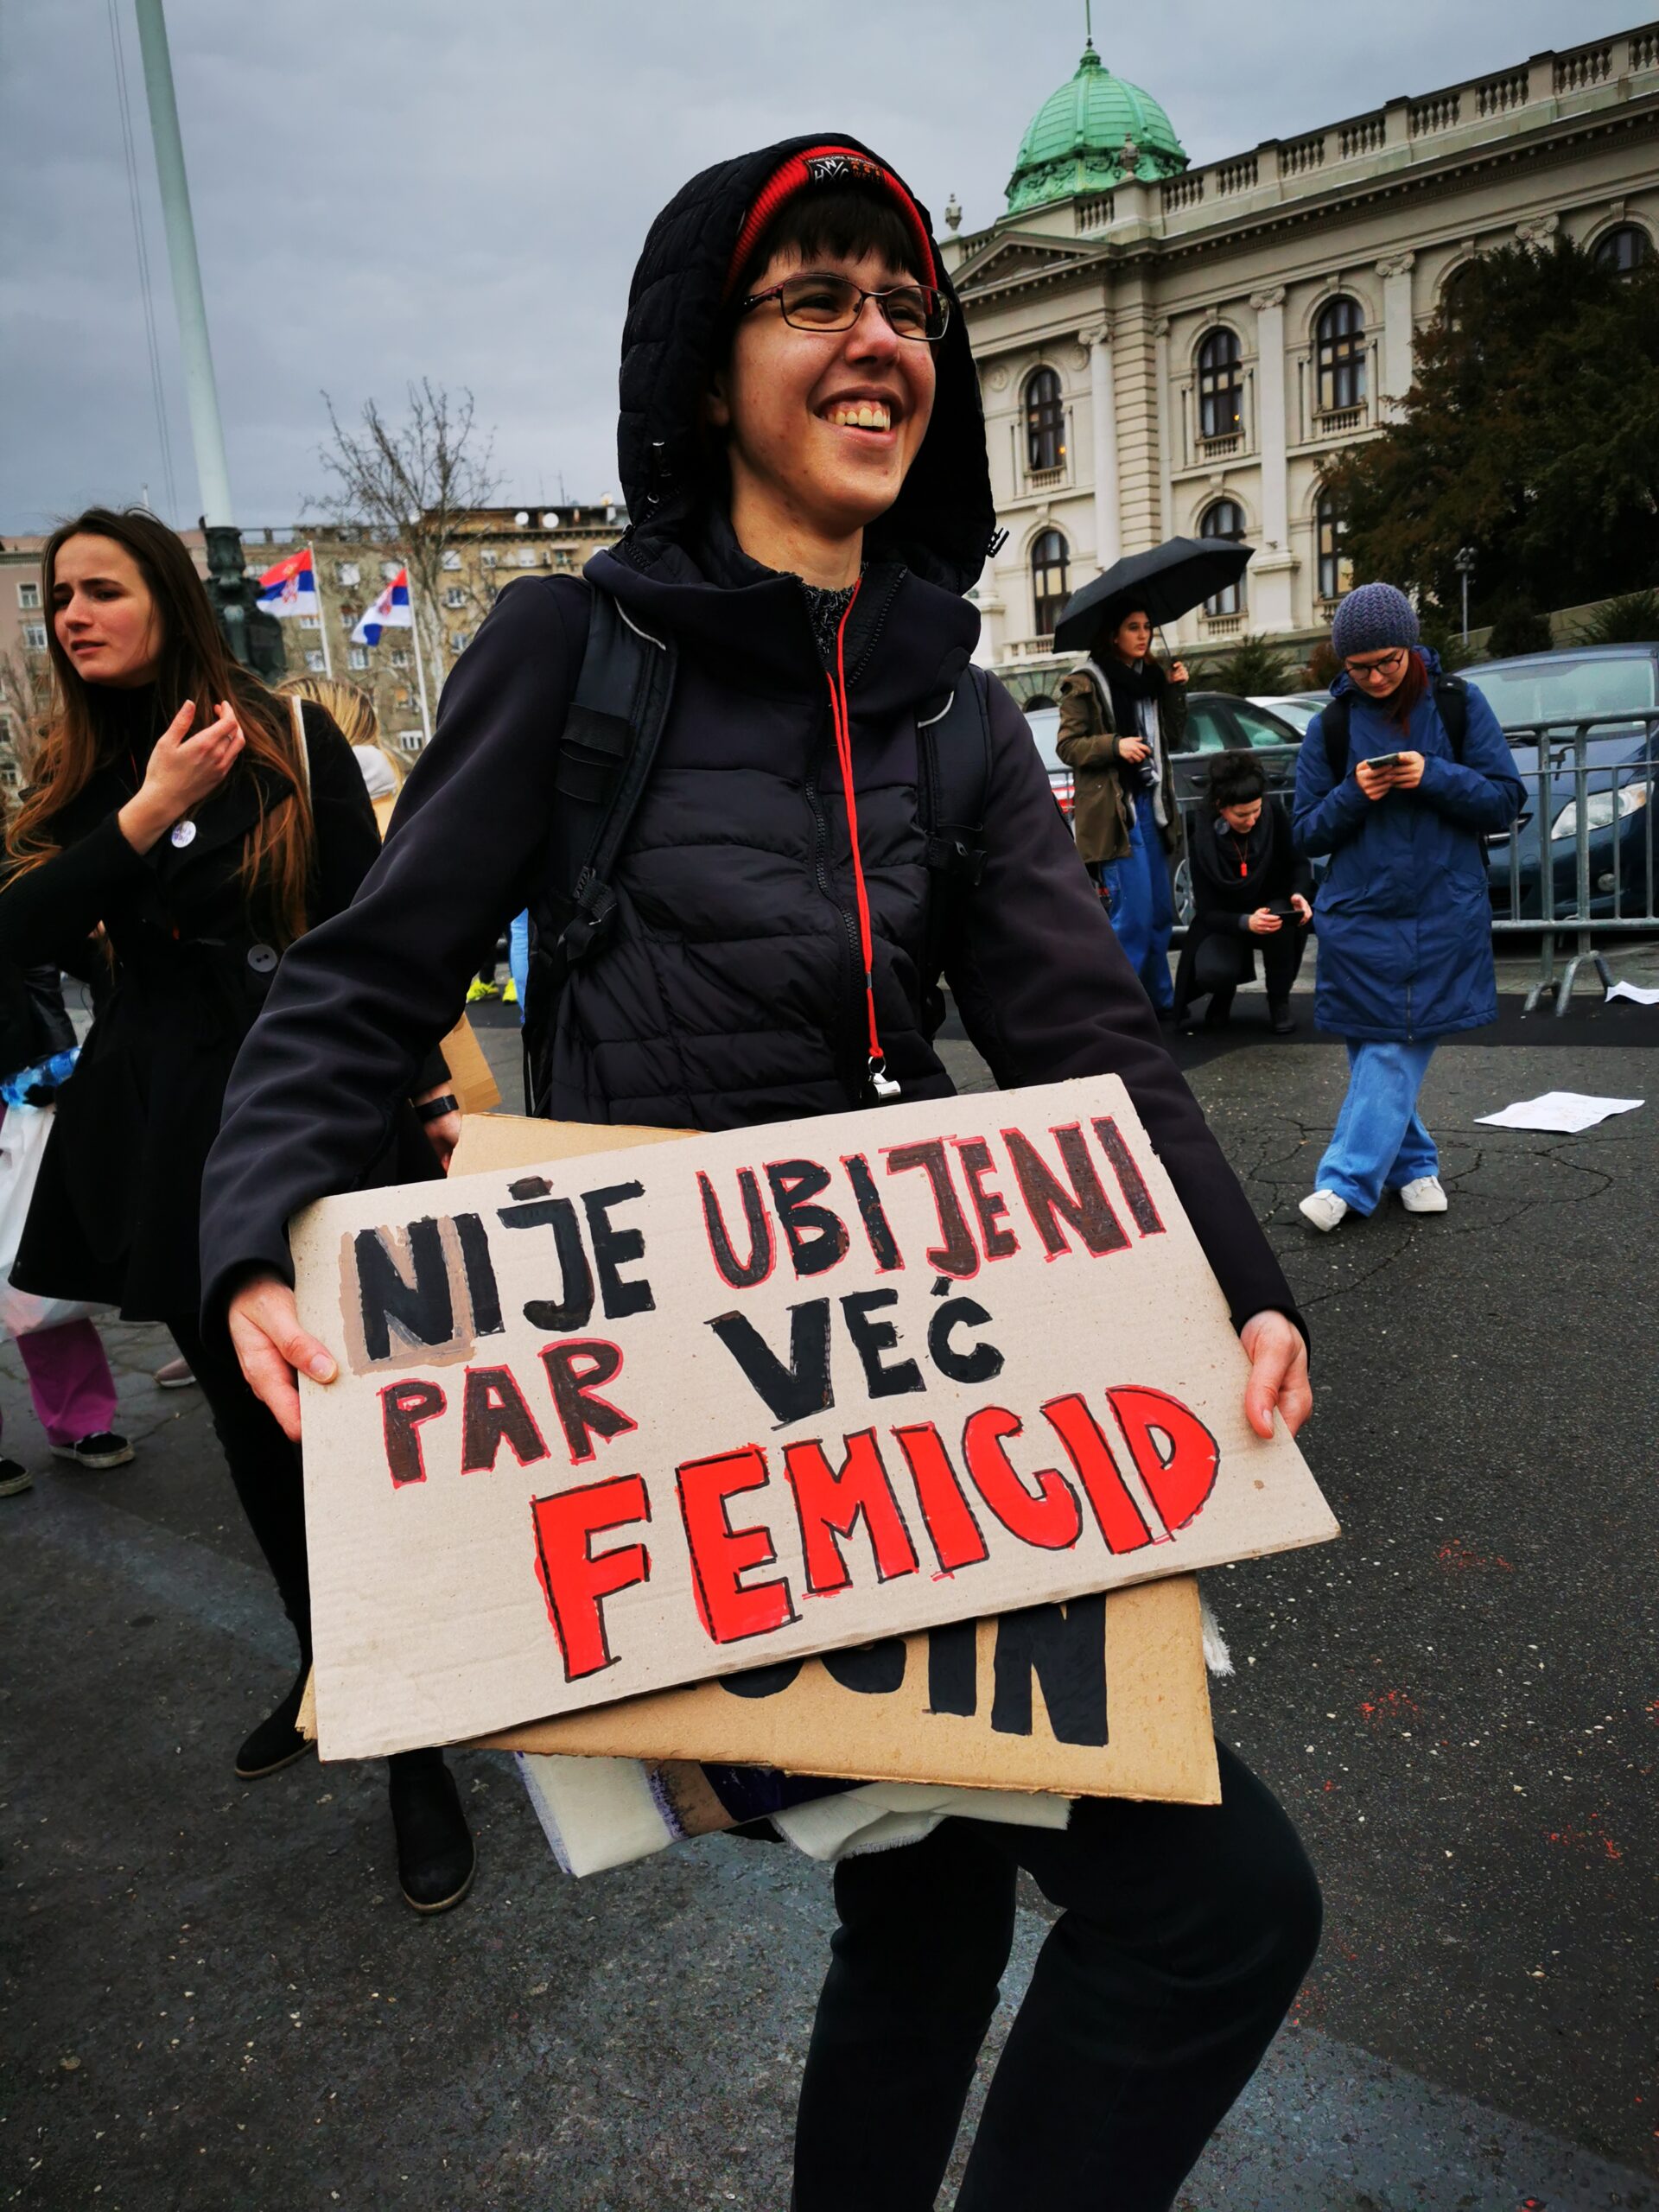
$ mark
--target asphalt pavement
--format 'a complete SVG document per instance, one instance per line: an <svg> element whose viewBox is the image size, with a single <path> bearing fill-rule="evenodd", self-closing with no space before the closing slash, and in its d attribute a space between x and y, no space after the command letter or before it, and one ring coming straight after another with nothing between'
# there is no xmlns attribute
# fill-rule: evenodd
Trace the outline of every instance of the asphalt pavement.
<svg viewBox="0 0 1659 2212"><path fill-rule="evenodd" d="M1654 1779L1659 1759L1659 1571L1653 1541L1656 1012L1582 1010L1580 1039L1554 1028L1440 1050L1425 1096L1452 1203L1444 1219L1381 1213L1320 1239L1295 1214L1343 1089L1339 1047L1268 1038L1247 995L1224 1049L1184 1045L1193 1085L1283 1257L1313 1328L1319 1403L1306 1448L1345 1531L1339 1543L1208 1576L1236 1671L1214 1686L1217 1723L1284 1799L1319 1866L1328 1900L1325 1942L1285 2032L1182 2195L1186 2212L1655 2212L1659 2169ZM194 1392L160 1394L149 1377L169 1346L151 1329L108 1331L137 1462L99 1476L52 1460L30 1413L14 1346L0 1353L6 1447L36 1471L34 1491L0 1502L0 1878L5 1897L0 2186L6 2200L67 2212L219 2212L226 2207L578 2212L785 2205L791 2101L831 1917L825 1873L787 1851L719 1839L578 1885L558 1874L508 1762L466 1753L454 1762L480 1839L478 1887L458 1913L417 1922L398 1898L380 1774L308 1761L259 1785L234 1780L232 1752L287 1681L287 1635ZM1646 1098L1645 1107L1572 1139L1477 1128L1475 1116L1550 1088ZM1028 1892L988 2069L1046 1929L1046 1907ZM964 1086L986 1080L968 1045L947 1046ZM517 1038L486 1029L511 1091Z"/></svg>

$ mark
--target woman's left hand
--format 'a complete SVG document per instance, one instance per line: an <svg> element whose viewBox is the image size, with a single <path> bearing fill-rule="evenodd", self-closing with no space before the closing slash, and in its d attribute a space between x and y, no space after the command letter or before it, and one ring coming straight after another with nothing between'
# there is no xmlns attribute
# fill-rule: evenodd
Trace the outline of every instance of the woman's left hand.
<svg viewBox="0 0 1659 2212"><path fill-rule="evenodd" d="M1178 659L1173 664L1169 671L1169 680L1173 683L1185 684L1189 681L1188 672L1185 663Z"/></svg>
<svg viewBox="0 0 1659 2212"><path fill-rule="evenodd" d="M448 1172L451 1156L461 1135L461 1114L456 1110L423 1123L423 1131L445 1173ZM412 1100L411 1103L417 1107L432 1099L445 1096L452 1088L451 1083L447 1080Z"/></svg>
<svg viewBox="0 0 1659 2212"><path fill-rule="evenodd" d="M1420 751L1406 751L1400 753L1397 763L1390 772L1393 790L1413 790L1421 784L1424 771L1424 756Z"/></svg>
<svg viewBox="0 0 1659 2212"><path fill-rule="evenodd" d="M1290 902L1296 912L1300 924L1306 925L1312 922L1313 912L1310 903L1302 894L1292 893Z"/></svg>
<svg viewBox="0 0 1659 2212"><path fill-rule="evenodd" d="M1269 1308L1251 1317L1240 1332L1240 1342L1251 1360L1251 1371L1245 1388L1244 1410L1253 1431L1265 1440L1273 1434L1273 1414L1276 1408L1291 1435L1294 1435L1312 1412L1313 1402L1306 1344L1298 1328L1281 1313Z"/></svg>

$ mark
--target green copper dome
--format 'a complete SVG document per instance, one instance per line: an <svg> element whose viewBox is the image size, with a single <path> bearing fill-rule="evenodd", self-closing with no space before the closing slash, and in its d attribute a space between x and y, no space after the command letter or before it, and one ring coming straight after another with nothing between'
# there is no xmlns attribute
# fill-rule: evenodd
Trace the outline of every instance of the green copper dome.
<svg viewBox="0 0 1659 2212"><path fill-rule="evenodd" d="M1185 168L1189 161L1160 105L1146 92L1107 70L1090 41L1085 48L1074 76L1046 100L1026 131L1007 189L1007 207L1011 213L1110 188L1131 175L1143 181L1166 177Z"/></svg>

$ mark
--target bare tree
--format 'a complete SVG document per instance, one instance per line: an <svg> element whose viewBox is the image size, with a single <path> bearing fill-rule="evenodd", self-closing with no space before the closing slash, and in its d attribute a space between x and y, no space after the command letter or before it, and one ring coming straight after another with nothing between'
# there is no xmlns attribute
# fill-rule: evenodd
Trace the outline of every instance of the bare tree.
<svg viewBox="0 0 1659 2212"><path fill-rule="evenodd" d="M446 588L465 588L470 606L474 596L459 570L459 529L469 512L489 504L499 481L492 467L492 439L475 449L474 396L465 389L455 394L426 378L407 387L407 413L400 423L391 420L372 397L365 403L357 424L343 424L325 391L331 436L318 455L331 480L327 492L311 504L340 524L360 529L402 555L409 569L416 649L435 677L434 702L444 672L442 601Z"/></svg>
<svg viewBox="0 0 1659 2212"><path fill-rule="evenodd" d="M53 695L51 667L47 654L17 647L0 654L0 720L22 782L26 785L33 778L39 748L49 723Z"/></svg>

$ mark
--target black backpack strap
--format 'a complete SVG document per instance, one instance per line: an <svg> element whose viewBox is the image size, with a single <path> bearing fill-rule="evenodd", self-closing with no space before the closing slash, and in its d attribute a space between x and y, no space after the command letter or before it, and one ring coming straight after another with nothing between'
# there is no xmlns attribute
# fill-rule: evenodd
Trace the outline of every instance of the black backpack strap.
<svg viewBox="0 0 1659 2212"><path fill-rule="evenodd" d="M1443 676L1436 678L1433 686L1433 696L1451 746L1453 759L1459 766L1463 763L1468 715L1468 688L1456 677Z"/></svg>
<svg viewBox="0 0 1659 2212"><path fill-rule="evenodd" d="M946 702L918 716L918 820L923 834L923 857L930 874L927 938L928 984L938 975L954 892L978 884L985 861L984 823L991 770L991 742L988 680L983 671L969 665L962 671Z"/></svg>
<svg viewBox="0 0 1659 2212"><path fill-rule="evenodd" d="M554 787L558 796L539 889L531 905L531 952L524 1025L527 1071L540 1065L541 1046L568 974L602 942L615 918L614 868L652 767L673 694L677 663L675 647L637 627L607 591L592 586L589 623L582 665L558 742Z"/></svg>
<svg viewBox="0 0 1659 2212"><path fill-rule="evenodd" d="M1321 711L1321 729L1333 785L1342 783L1347 778L1351 723L1351 702L1346 694L1332 699Z"/></svg>

